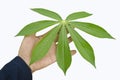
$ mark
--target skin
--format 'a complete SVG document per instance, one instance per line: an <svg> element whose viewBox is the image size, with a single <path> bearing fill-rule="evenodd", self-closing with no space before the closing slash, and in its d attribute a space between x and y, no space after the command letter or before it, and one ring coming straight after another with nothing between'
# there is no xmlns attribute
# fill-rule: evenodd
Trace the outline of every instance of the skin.
<svg viewBox="0 0 120 80"><path fill-rule="evenodd" d="M55 57L56 50L56 46L57 44L56 43L58 39L56 37L56 40L52 43L51 47L48 52L46 56L40 60L30 65L29 65L31 57L32 50L34 47L46 34L45 34L41 36L35 36L35 34L32 35L26 36L25 36L22 42L20 47L18 56L20 56L30 68L32 72L34 72L41 69L46 67L55 62L56 62L56 55ZM76 51L75 50L71 50L71 53L72 55L76 53ZM71 37L68 38L69 43L72 42Z"/></svg>

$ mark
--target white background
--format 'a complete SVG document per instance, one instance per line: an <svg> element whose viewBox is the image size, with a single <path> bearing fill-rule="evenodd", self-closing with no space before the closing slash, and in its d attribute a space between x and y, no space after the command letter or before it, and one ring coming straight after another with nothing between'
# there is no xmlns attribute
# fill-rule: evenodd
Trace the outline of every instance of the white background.
<svg viewBox="0 0 120 80"><path fill-rule="evenodd" d="M29 9L32 8L36 8L34 7L41 8L46 8L54 11L59 13L64 18L70 13L78 11L85 11L93 14L93 16L84 19L80 19L83 21L90 22L97 24L101 26L109 32L112 36L116 38L116 40L108 39L102 39L91 36L82 32L80 32L83 37L93 46L96 58L96 63L97 69L96 69L86 61L77 53L77 54L73 56L73 59L72 64L68 71L66 76L64 76L63 72L60 70L56 63L53 64L48 67L38 71L33 74L33 80L120 80L120 29L120 4L119 0L0 0L0 68L1 68L8 62L14 58L17 54L23 37L14 37L19 31L21 29L27 24L34 21L45 19L49 19L34 12ZM72 42L71 47L71 48L75 49Z"/></svg>

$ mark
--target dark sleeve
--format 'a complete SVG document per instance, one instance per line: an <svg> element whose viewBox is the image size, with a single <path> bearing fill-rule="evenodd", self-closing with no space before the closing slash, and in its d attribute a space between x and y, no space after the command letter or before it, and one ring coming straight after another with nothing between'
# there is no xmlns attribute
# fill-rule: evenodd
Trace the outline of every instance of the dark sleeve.
<svg viewBox="0 0 120 80"><path fill-rule="evenodd" d="M0 80L32 80L32 74L30 69L26 63L18 56L16 57L10 62L3 67L0 71Z"/></svg>

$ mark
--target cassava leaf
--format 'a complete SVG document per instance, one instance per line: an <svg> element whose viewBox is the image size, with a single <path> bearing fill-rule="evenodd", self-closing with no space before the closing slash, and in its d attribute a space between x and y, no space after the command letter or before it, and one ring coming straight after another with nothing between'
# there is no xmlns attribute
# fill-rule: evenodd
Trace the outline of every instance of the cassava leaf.
<svg viewBox="0 0 120 80"><path fill-rule="evenodd" d="M39 21L31 23L25 26L16 36L24 36L33 34L48 27L53 25L58 24L58 26L57 26L52 29L43 37L40 40L33 48L31 58L30 65L37 61L42 59L47 54L53 43L56 39L56 37L58 38L56 48L56 58L58 66L61 68L65 75L67 71L71 64L72 58L70 50L69 43L67 36L67 33L70 33L70 35L77 49L83 58L90 63L95 67L95 58L93 49L89 43L73 28L77 28L87 33L96 37L103 38L113 38L106 30L99 26L91 23L86 22L82 22L72 21L74 20L91 16L92 14L83 11L81 12L75 12L67 16L68 17L64 20L62 20L61 16L57 13L46 9L40 8L33 8L31 10L40 14L51 18L56 20L57 21L47 20Z"/></svg>
<svg viewBox="0 0 120 80"><path fill-rule="evenodd" d="M59 34L59 38L57 48L57 55L56 53L57 62L60 68L63 70L64 74L66 74L66 72L69 67L71 63L71 54L68 41L67 36L67 34L65 26L62 26L61 30Z"/></svg>
<svg viewBox="0 0 120 80"><path fill-rule="evenodd" d="M87 33L96 37L103 38L113 38L108 32L101 27L97 25L91 23L83 22L71 22L71 24L74 24L72 25L79 29Z"/></svg>
<svg viewBox="0 0 120 80"><path fill-rule="evenodd" d="M43 29L53 25L57 23L57 21L47 20L42 20L44 21L39 21L31 23L25 26L16 36L20 36L33 34Z"/></svg>
<svg viewBox="0 0 120 80"><path fill-rule="evenodd" d="M54 28L49 32L45 35L46 36L42 38L37 44L34 48L32 52L32 55L30 63L31 64L41 59L46 55L48 51L55 39L60 28L60 26L58 26Z"/></svg>
<svg viewBox="0 0 120 80"><path fill-rule="evenodd" d="M75 45L82 57L88 61L89 62L95 67L95 61L94 52L92 48L89 43L80 36L71 26L67 26L67 28Z"/></svg>
<svg viewBox="0 0 120 80"><path fill-rule="evenodd" d="M81 18L84 18L92 15L92 14L85 12L77 12L73 13L69 15L68 16L66 19L67 20L73 20Z"/></svg>
<svg viewBox="0 0 120 80"><path fill-rule="evenodd" d="M34 9L30 9L38 13L51 18L58 20L62 20L62 18L58 15L60 14L56 14L58 13L45 9L41 8L32 8Z"/></svg>

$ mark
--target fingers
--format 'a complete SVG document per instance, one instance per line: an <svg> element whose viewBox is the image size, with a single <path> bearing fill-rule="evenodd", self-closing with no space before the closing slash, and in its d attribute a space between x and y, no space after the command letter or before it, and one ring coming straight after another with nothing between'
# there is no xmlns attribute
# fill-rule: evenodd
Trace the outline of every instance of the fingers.
<svg viewBox="0 0 120 80"><path fill-rule="evenodd" d="M46 36L48 32L44 34L39 36L36 36L36 44L45 36ZM56 45L55 46L59 45L58 44L58 40L59 36L58 33L54 42ZM68 36L68 42L71 43L72 41L71 35L69 38ZM33 36L34 36L34 35L33 34Z"/></svg>
<svg viewBox="0 0 120 80"><path fill-rule="evenodd" d="M71 50L71 54L74 55L76 54L76 50Z"/></svg>
<svg viewBox="0 0 120 80"><path fill-rule="evenodd" d="M55 40L55 42L58 42L58 37L59 39L58 33Z"/></svg>
<svg viewBox="0 0 120 80"><path fill-rule="evenodd" d="M39 39L45 36L43 35L38 35L40 36L37 36L35 37Z"/></svg>
<svg viewBox="0 0 120 80"><path fill-rule="evenodd" d="M42 69L54 63L54 62L56 62L56 57L54 57L54 59L52 59L53 57L50 56L48 55L48 56L46 56L40 60L34 63L32 65L30 65L30 67L33 73L34 71ZM76 50L71 50L71 54L74 55L76 54ZM55 55L54 56L55 56Z"/></svg>
<svg viewBox="0 0 120 80"><path fill-rule="evenodd" d="M69 44L70 43L72 42L72 38L70 36L68 39Z"/></svg>
<svg viewBox="0 0 120 80"><path fill-rule="evenodd" d="M70 36L68 39L69 44L70 43L72 42L72 38ZM56 42L58 42L58 38L56 38L55 42L57 47L58 43ZM58 37L58 36L57 35L57 37Z"/></svg>
<svg viewBox="0 0 120 80"><path fill-rule="evenodd" d="M40 39L40 38L45 36L45 35L51 31L51 30L47 32L42 35L36 36L36 37Z"/></svg>

